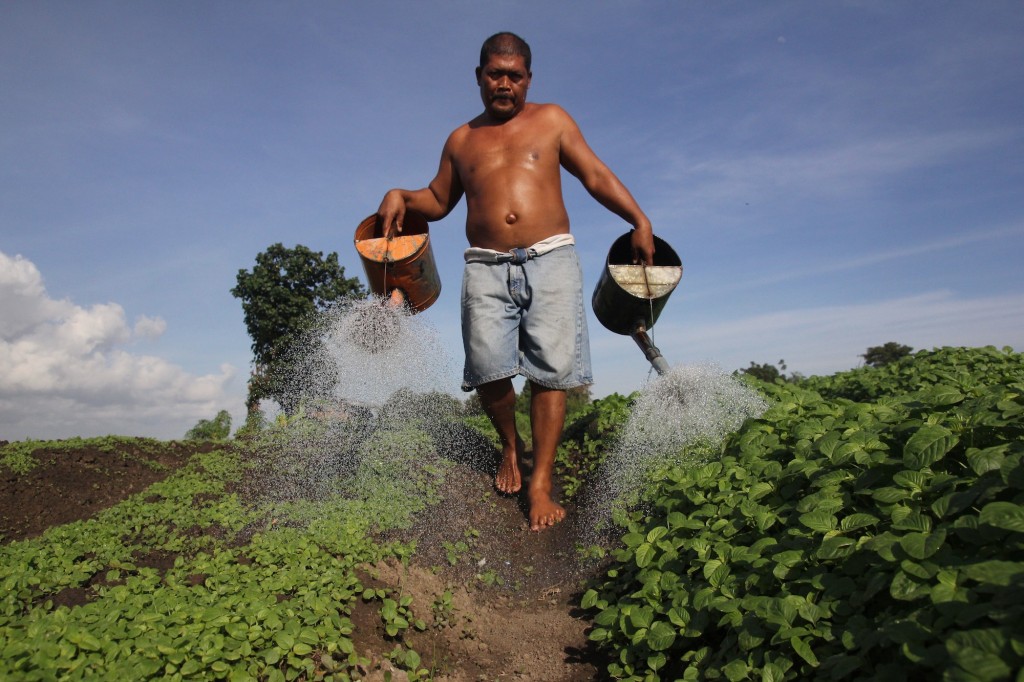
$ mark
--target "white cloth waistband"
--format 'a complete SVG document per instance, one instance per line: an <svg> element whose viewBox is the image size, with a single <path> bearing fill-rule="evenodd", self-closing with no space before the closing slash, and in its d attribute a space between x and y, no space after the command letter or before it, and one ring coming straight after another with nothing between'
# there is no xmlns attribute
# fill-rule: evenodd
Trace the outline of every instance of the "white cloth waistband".
<svg viewBox="0 0 1024 682"><path fill-rule="evenodd" d="M530 247L513 249L505 252L477 247L470 247L465 250L464 257L466 262L483 262L488 263L513 262L520 263L532 258L540 256L558 248L576 244L573 234L564 233L554 235L537 242Z"/></svg>

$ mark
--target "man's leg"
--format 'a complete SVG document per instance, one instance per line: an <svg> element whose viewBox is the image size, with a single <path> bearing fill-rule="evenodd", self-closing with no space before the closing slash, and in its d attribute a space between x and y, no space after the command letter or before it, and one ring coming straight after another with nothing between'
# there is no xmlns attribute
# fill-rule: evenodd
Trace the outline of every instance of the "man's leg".
<svg viewBox="0 0 1024 682"><path fill-rule="evenodd" d="M521 489L521 479L519 467L519 459L525 446L518 434L515 421L515 393L511 377L480 385L477 389L484 410L498 433L502 448L502 457L495 480L495 487L500 491L507 494L515 493Z"/></svg>
<svg viewBox="0 0 1024 682"><path fill-rule="evenodd" d="M531 423L533 438L534 468L528 488L530 529L536 531L552 526L564 519L565 509L552 499L552 471L557 447L563 431L566 409L566 391L551 389L531 382Z"/></svg>

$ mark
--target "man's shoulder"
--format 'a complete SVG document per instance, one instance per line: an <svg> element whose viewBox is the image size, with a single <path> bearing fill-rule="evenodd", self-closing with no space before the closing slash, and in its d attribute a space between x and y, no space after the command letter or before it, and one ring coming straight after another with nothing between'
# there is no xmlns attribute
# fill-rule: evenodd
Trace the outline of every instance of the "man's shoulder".
<svg viewBox="0 0 1024 682"><path fill-rule="evenodd" d="M569 118L568 113L560 105L552 103L530 103L528 111L530 111L535 115L550 117L560 117Z"/></svg>

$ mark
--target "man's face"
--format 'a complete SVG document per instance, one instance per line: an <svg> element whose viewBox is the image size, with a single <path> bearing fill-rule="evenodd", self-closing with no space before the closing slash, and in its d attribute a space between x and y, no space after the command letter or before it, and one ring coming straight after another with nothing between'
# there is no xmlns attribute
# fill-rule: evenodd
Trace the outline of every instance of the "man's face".
<svg viewBox="0 0 1024 682"><path fill-rule="evenodd" d="M523 57L518 55L513 56L491 55L486 65L476 69L477 79L485 109L494 118L504 120L512 118L520 112L525 105L527 92L530 82L531 75L526 69Z"/></svg>

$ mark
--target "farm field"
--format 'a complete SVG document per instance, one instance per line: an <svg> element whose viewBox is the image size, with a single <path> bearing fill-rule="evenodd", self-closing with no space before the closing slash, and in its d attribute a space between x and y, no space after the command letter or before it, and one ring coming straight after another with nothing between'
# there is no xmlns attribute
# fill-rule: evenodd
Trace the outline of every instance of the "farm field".
<svg viewBox="0 0 1024 682"><path fill-rule="evenodd" d="M1021 680L1024 660L1024 359L1007 348L925 350L888 366L772 384L744 378L768 400L769 410L717 443L695 443L693 452L667 452L649 467L641 503L615 513L616 526L604 535L589 534L581 510L633 404L621 395L596 400L568 426L558 462L570 519L550 532L529 533L518 499L496 495L491 487L492 445L471 420L421 425L412 418L380 420L372 429L302 418L248 441L164 442L119 437L5 444L0 449L0 679L393 679L476 680L877 679Z"/></svg>

